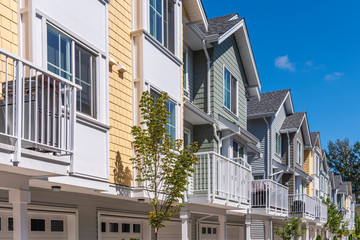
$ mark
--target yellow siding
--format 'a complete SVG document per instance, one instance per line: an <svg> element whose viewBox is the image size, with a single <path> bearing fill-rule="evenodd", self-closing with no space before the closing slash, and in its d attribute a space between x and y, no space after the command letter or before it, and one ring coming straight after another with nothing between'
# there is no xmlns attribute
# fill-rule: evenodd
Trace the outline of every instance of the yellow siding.
<svg viewBox="0 0 360 240"><path fill-rule="evenodd" d="M18 51L18 28L17 1L15 0L5 0L7 1L2 0L1 2L0 0L0 48L2 48L17 55Z"/></svg>
<svg viewBox="0 0 360 240"><path fill-rule="evenodd" d="M309 150L305 150L304 157L305 160L304 161L303 168L304 166L304 172L310 175L311 175L311 166L312 152ZM306 194L310 195L311 197L312 193L312 187L313 183L312 182L307 185Z"/></svg>
<svg viewBox="0 0 360 240"><path fill-rule="evenodd" d="M130 186L132 183L132 167L130 160L132 153L131 140L132 142L131 127L133 122L132 117L132 83L131 40L130 36L131 24L131 0L112 0L109 5L109 55L118 63L109 70L109 100L110 124L111 128L110 133L110 181L113 183ZM120 61L128 71L122 74L117 71L117 65Z"/></svg>

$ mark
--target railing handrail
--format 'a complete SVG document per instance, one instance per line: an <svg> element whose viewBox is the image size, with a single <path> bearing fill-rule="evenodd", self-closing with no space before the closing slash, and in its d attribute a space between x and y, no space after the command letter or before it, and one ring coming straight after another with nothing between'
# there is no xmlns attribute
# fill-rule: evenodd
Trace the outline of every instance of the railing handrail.
<svg viewBox="0 0 360 240"><path fill-rule="evenodd" d="M301 193L303 194L289 194L289 197L293 196L297 197L295 196L303 196L309 198L313 200L316 200L315 197L307 195L306 193Z"/></svg>
<svg viewBox="0 0 360 240"><path fill-rule="evenodd" d="M71 86L74 87L79 90L83 90L81 86L58 75L40 67L33 65L35 64L14 54L5 50L6 49L0 48L0 54L2 54L6 56L14 59L17 61L19 61L27 65L33 69L37 70L37 71L45 73L45 74L50 76L50 77L55 79L63 83Z"/></svg>
<svg viewBox="0 0 360 240"><path fill-rule="evenodd" d="M257 180L253 180L253 182L269 182L285 189L288 190L289 188L279 183L274 181L275 180L269 179L259 179Z"/></svg>
<svg viewBox="0 0 360 240"><path fill-rule="evenodd" d="M251 171L251 166L247 163L244 161L243 160L243 164L241 164L232 160L232 159L221 155L213 151L209 151L205 152L198 152L193 155L204 155L211 154L216 156L231 163L232 164L240 166L250 171Z"/></svg>

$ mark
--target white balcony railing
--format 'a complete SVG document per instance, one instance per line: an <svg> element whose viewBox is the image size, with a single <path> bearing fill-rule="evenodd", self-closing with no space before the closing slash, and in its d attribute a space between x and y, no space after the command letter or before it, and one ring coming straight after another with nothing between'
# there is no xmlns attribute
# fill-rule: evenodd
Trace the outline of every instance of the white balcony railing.
<svg viewBox="0 0 360 240"><path fill-rule="evenodd" d="M191 183L188 190L188 195L190 200L200 196L206 197L208 202L222 202L225 204L235 205L239 207L242 206L250 206L250 202L251 192L250 188L252 179L251 166L239 158L237 162L230 160L230 159L213 152L206 152L204 153L195 153L198 158L198 163L195 167L195 171L191 180Z"/></svg>
<svg viewBox="0 0 360 240"><path fill-rule="evenodd" d="M315 199L305 194L291 194L293 195L289 195L289 213L293 213L295 216L300 217L311 219L315 219L315 208L316 204Z"/></svg>
<svg viewBox="0 0 360 240"><path fill-rule="evenodd" d="M324 223L327 221L327 205L323 203L322 204L322 200L318 198L315 198L315 218L321 222Z"/></svg>
<svg viewBox="0 0 360 240"><path fill-rule="evenodd" d="M37 67L32 63L16 56L0 48L0 143L5 144L13 145L18 158L23 148L43 152L52 153L55 155L68 155L73 153L73 131L76 118L76 90L81 88L72 82L48 71Z"/></svg>
<svg viewBox="0 0 360 240"><path fill-rule="evenodd" d="M262 180L256 180L252 181L252 199L251 201L252 213L265 214L284 216L288 216L288 188L272 180L268 179Z"/></svg>

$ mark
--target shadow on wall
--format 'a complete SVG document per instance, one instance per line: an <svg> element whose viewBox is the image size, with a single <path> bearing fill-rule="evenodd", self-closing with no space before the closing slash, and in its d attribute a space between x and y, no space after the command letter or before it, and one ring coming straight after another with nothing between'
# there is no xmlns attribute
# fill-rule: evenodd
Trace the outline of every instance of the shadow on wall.
<svg viewBox="0 0 360 240"><path fill-rule="evenodd" d="M116 155L115 163L115 167L113 171L115 184L120 185L131 186L132 179L132 175L131 171L128 166L124 168L123 162L119 150Z"/></svg>

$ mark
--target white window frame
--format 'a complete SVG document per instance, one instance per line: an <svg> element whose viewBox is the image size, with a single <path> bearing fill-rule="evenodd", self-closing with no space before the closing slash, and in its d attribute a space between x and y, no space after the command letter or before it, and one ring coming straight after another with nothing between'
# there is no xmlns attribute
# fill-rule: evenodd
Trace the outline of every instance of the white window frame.
<svg viewBox="0 0 360 240"><path fill-rule="evenodd" d="M302 157L303 159L302 144L298 139L297 141L297 147L296 145L297 151L296 150L297 155L296 160L297 160L297 164L301 165L303 164ZM299 156L299 151L300 153L300 159Z"/></svg>
<svg viewBox="0 0 360 240"><path fill-rule="evenodd" d="M189 71L188 73L189 67L189 57L188 50L184 48L183 51L183 58L186 58L184 59L183 60L183 75L182 73L183 84L184 86L184 72L185 74L185 81L186 85L185 89L183 86L184 91L189 95L190 91L189 84Z"/></svg>
<svg viewBox="0 0 360 240"><path fill-rule="evenodd" d="M227 67L224 63L223 68L223 107L229 112L237 117L238 117L238 108L239 106L238 101L239 93L238 95L239 83L239 78L231 71L229 67ZM229 72L230 74L230 109L226 106L225 105L225 71ZM231 89L232 91L231 84L231 75L236 81L236 101L235 99L236 105L236 113L232 112L231 107L232 109L231 100Z"/></svg>
<svg viewBox="0 0 360 240"><path fill-rule="evenodd" d="M191 141L191 131L187 128L185 126L183 131L185 132L183 133L188 135L188 139L187 140L190 145ZM182 140L185 142L185 139Z"/></svg>
<svg viewBox="0 0 360 240"><path fill-rule="evenodd" d="M70 39L71 43L71 59L72 77L71 82L75 83L75 44L87 51L95 57L95 77L93 89L93 94L95 95L93 100L94 114L93 116L81 112L76 108L76 112L81 115L92 119L99 119L99 91L98 93L99 83L100 62L99 59L100 53L96 51L84 44L75 37L71 35L47 19L45 18L45 24L42 25L42 31L44 35L44 41L43 64L44 68L48 70L48 47L47 36L48 26L49 26L57 31L61 34ZM77 100L76 103L77 105Z"/></svg>
<svg viewBox="0 0 360 240"><path fill-rule="evenodd" d="M276 133L275 136L275 149L276 147L275 151L276 155L281 156L282 148L282 140L281 135L280 133ZM277 147L277 146L276 144L278 139L276 138L279 138L279 153Z"/></svg>

